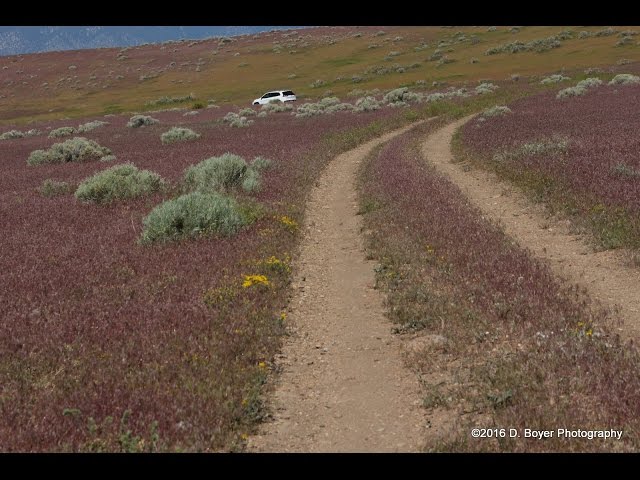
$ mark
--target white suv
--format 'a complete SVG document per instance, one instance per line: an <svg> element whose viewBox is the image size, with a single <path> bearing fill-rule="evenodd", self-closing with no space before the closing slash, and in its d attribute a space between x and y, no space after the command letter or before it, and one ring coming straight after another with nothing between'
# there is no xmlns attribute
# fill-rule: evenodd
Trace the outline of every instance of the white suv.
<svg viewBox="0 0 640 480"><path fill-rule="evenodd" d="M296 101L296 96L293 91L289 90L279 90L265 93L262 97L258 98L253 101L253 105L262 105L267 104L273 101L280 101L283 103L289 101Z"/></svg>

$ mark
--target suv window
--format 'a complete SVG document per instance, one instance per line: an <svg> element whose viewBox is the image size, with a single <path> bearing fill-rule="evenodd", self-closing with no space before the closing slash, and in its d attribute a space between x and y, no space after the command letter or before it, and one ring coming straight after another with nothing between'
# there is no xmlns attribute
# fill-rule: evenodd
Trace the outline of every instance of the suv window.
<svg viewBox="0 0 640 480"><path fill-rule="evenodd" d="M293 91L284 91L283 94L283 96L291 96L295 95Z"/></svg>
<svg viewBox="0 0 640 480"><path fill-rule="evenodd" d="M265 99L266 98L270 98L279 96L279 92L271 92L266 94L261 98Z"/></svg>

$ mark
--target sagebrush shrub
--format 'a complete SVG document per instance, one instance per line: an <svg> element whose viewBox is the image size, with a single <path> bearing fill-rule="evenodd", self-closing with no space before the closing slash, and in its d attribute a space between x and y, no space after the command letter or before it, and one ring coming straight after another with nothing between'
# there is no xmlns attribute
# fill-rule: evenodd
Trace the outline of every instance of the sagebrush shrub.
<svg viewBox="0 0 640 480"><path fill-rule="evenodd" d="M81 137L76 137L61 143L56 143L46 150L35 150L28 156L27 165L35 165L49 163L82 162L101 159L112 154L108 148L101 146L94 141Z"/></svg>
<svg viewBox="0 0 640 480"><path fill-rule="evenodd" d="M602 80L596 77L591 77L578 82L577 86L575 87L582 88L590 88L599 86L603 84Z"/></svg>
<svg viewBox="0 0 640 480"><path fill-rule="evenodd" d="M241 228L249 223L249 219L244 216L236 200L218 193L212 193L192 192L171 200L166 201L155 207L143 220L143 231L140 239L141 243L146 244L176 240L181 238L215 234L219 234L227 236L234 234Z"/></svg>
<svg viewBox="0 0 640 480"><path fill-rule="evenodd" d="M502 116L506 114L512 113L512 110L510 109L506 106L495 106L490 108L483 111L482 115L485 117L491 117Z"/></svg>
<svg viewBox="0 0 640 480"><path fill-rule="evenodd" d="M252 168L248 168L245 173L243 177L242 184L242 188L245 192L250 193L256 192L260 190L261 186L261 180L260 175L258 171Z"/></svg>
<svg viewBox="0 0 640 480"><path fill-rule="evenodd" d="M251 168L252 168L258 171L266 170L272 166L272 161L269 159L265 158L261 156L257 156L252 160L251 164Z"/></svg>
<svg viewBox="0 0 640 480"><path fill-rule="evenodd" d="M223 118L223 122L228 123L230 126L239 128L246 127L250 126L255 120L249 120L244 116L239 115L234 112L229 112Z"/></svg>
<svg viewBox="0 0 640 480"><path fill-rule="evenodd" d="M349 110L353 108L353 105L346 103L340 103L340 100L336 97L326 97L316 103L305 103L299 106L296 110L295 117L304 118L318 115L329 114L339 111Z"/></svg>
<svg viewBox="0 0 640 480"><path fill-rule="evenodd" d="M139 197L150 194L159 190L164 186L164 182L158 174L147 170L140 170L132 164L117 165L97 173L81 182L74 195L77 199L85 202L106 203L116 200L122 200Z"/></svg>
<svg viewBox="0 0 640 480"><path fill-rule="evenodd" d="M355 102L355 106L352 112L357 113L373 111L377 110L381 108L380 102L374 97L370 96L365 96L367 97L360 98Z"/></svg>
<svg viewBox="0 0 640 480"><path fill-rule="evenodd" d="M56 138L73 135L77 132L75 128L73 127L61 127L51 131L48 136L50 138Z"/></svg>
<svg viewBox="0 0 640 480"><path fill-rule="evenodd" d="M252 165L248 165L244 158L238 155L230 153L225 153L223 155L206 159L201 162L186 169L184 177L184 185L187 190L206 192L217 191L228 192L243 186L243 183L247 177L254 177L253 182L259 183L259 170L267 166L265 160L267 159L258 160L257 166ZM258 174L257 178L254 174Z"/></svg>
<svg viewBox="0 0 640 480"><path fill-rule="evenodd" d="M16 130L11 130L0 134L0 140L4 140L22 138L26 136L23 132Z"/></svg>
<svg viewBox="0 0 640 480"><path fill-rule="evenodd" d="M163 144L167 144L184 141L194 140L200 137L201 135L188 128L176 127L172 127L169 131L165 132L161 135L161 140Z"/></svg>
<svg viewBox="0 0 640 480"><path fill-rule="evenodd" d="M134 128L138 128L144 126L148 126L159 123L159 120L156 119L149 116L141 115L133 115L127 124L127 127Z"/></svg>
<svg viewBox="0 0 640 480"><path fill-rule="evenodd" d="M565 76L560 74L555 74L548 77L546 77L539 82L542 84L551 84L558 83L564 81L570 80L570 77Z"/></svg>
<svg viewBox="0 0 640 480"><path fill-rule="evenodd" d="M635 75L629 74L617 74L609 83L609 85L625 85L640 84L640 77Z"/></svg>
<svg viewBox="0 0 640 480"><path fill-rule="evenodd" d="M483 82L475 88L475 93L479 95L484 94L491 93L500 87L492 83L488 82Z"/></svg>
<svg viewBox="0 0 640 480"><path fill-rule="evenodd" d="M572 97L584 95L587 91L587 88L583 87L573 86L575 87L570 87L560 90L556 96L557 99L560 99Z"/></svg>
<svg viewBox="0 0 640 480"><path fill-rule="evenodd" d="M248 117L246 116L251 116L256 115L256 111L253 109L249 107L242 109L238 112L238 115Z"/></svg>
<svg viewBox="0 0 640 480"><path fill-rule="evenodd" d="M410 102L418 102L422 100L422 95L418 93L411 92L407 87L400 88L394 89L385 94L383 98L383 102L391 105L396 104L406 104Z"/></svg>
<svg viewBox="0 0 640 480"><path fill-rule="evenodd" d="M79 125L78 129L77 130L78 133L83 133L88 132L100 127L108 124L110 122L108 122L97 120L89 122Z"/></svg>
<svg viewBox="0 0 640 480"><path fill-rule="evenodd" d="M62 182L50 179L46 179L43 183L39 190L42 195L46 197L52 197L66 194L71 192L72 187L66 182L62 181Z"/></svg>
<svg viewBox="0 0 640 480"><path fill-rule="evenodd" d="M293 107L289 103L277 102L269 102L271 103L263 104L261 107L262 112L267 113L275 113L287 111L292 111Z"/></svg>

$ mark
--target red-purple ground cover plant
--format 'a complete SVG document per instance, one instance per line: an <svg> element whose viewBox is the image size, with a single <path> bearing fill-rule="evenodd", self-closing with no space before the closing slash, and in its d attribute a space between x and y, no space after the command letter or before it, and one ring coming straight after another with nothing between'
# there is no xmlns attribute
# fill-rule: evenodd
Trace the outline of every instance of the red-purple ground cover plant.
<svg viewBox="0 0 640 480"><path fill-rule="evenodd" d="M342 150L409 120L402 111L388 110L357 115L346 113L301 120L287 114L275 114L240 129L183 115L181 111L152 114L161 123L141 128L126 128L127 117L106 117L109 124L82 135L111 149L117 161L27 166L28 153L60 141L44 135L0 142L0 216L0 451L212 451L242 448L245 436L266 413L261 400L261 387L284 330L289 257L294 255L306 194L325 163ZM253 223L234 237L211 237L147 246L138 245L144 216L163 200L177 195L185 167L226 152L233 152L249 160L258 155L271 159L274 167L263 172L263 189L252 197L262 205L263 214ZM37 192L47 178L74 185L98 171L126 162L157 173L174 185L167 191L144 198L101 205L77 202L72 193L48 197ZM190 142L163 145L159 135L177 124L185 124L203 136ZM266 282L246 280L249 275L265 275ZM53 127L79 123L59 121Z"/></svg>
<svg viewBox="0 0 640 480"><path fill-rule="evenodd" d="M463 126L456 144L458 157L492 169L502 176L532 192L556 211L563 211L571 215L579 224L590 228L603 248L627 247L640 248L640 128L640 85L609 86L606 82L602 86L590 88L585 95L556 100L556 90L515 101L509 105L513 113L502 117L488 118L484 121L475 119ZM553 139L567 142L563 152L518 152L524 144L539 144Z"/></svg>
<svg viewBox="0 0 640 480"><path fill-rule="evenodd" d="M445 432L431 448L440 451L638 451L640 427L640 356L633 345L625 345L607 328L614 316L591 303L584 293L555 279L551 271L505 235L500 228L483 219L481 211L470 205L461 191L431 167L420 155L418 142L446 120L442 118L396 138L368 157L360 173L361 212L368 232L368 254L377 260L377 286L386 292L388 313L402 335L437 334L447 338L425 353L409 358L424 383L424 406L447 419L441 430ZM471 427L531 429L623 429L623 440L549 439L544 441L522 438L471 438Z"/></svg>

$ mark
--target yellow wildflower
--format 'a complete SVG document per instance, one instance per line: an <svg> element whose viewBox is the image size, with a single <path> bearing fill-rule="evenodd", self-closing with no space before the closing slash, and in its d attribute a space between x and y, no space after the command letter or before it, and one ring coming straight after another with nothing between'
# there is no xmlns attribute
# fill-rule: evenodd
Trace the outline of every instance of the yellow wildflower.
<svg viewBox="0 0 640 480"><path fill-rule="evenodd" d="M266 368L266 363L263 361L261 361L260 363L259 361L258 368L262 369Z"/></svg>
<svg viewBox="0 0 640 480"><path fill-rule="evenodd" d="M586 336L591 337L593 333L592 329L589 329L585 332Z"/></svg>
<svg viewBox="0 0 640 480"><path fill-rule="evenodd" d="M287 320L286 319L286 313L284 312L282 312L280 316L280 320L283 321Z"/></svg>
<svg viewBox="0 0 640 480"><path fill-rule="evenodd" d="M246 441L248 438L248 434L246 433L242 433L241 435L241 439L244 441Z"/></svg>
<svg viewBox="0 0 640 480"><path fill-rule="evenodd" d="M298 223L295 220L285 215L279 218L279 221L284 225L290 230L294 230L298 227Z"/></svg>
<svg viewBox="0 0 640 480"><path fill-rule="evenodd" d="M243 288L247 288L257 284L266 286L270 286L270 283L265 275L245 275L244 281L242 285Z"/></svg>

